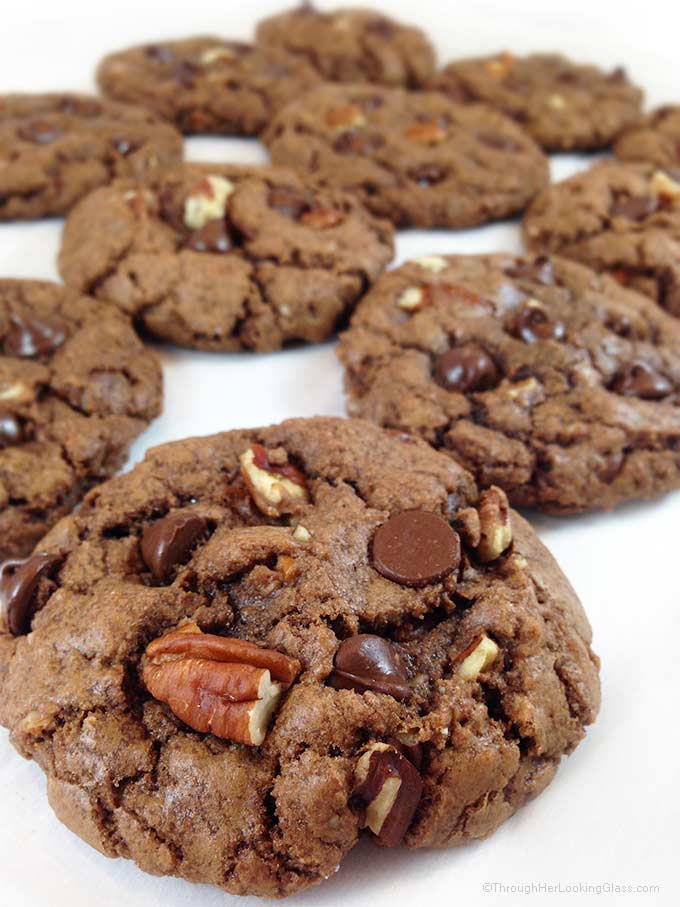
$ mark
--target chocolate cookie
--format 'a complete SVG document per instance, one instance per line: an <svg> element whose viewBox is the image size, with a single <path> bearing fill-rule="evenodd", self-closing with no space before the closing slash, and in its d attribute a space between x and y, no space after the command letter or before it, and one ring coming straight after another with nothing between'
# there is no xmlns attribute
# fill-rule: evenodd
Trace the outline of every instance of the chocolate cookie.
<svg viewBox="0 0 680 907"><path fill-rule="evenodd" d="M494 488L478 497L470 475L422 442L357 421L314 419L184 441L156 448L134 470L90 492L83 506L46 536L21 576L4 574L0 584L8 630L0 633L0 718L21 754L34 758L47 774L49 800L62 822L106 855L132 857L144 870L209 883L239 894L285 896L329 877L356 842L361 829L384 845L453 846L486 836L552 779L563 754L573 751L599 708L598 662L590 648L590 627L572 588L526 522L509 510L503 493Z"/></svg>
<svg viewBox="0 0 680 907"><path fill-rule="evenodd" d="M638 161L647 162L672 171L680 176L680 105L661 107L638 120L623 131L614 144L613 149L618 158L625 161Z"/></svg>
<svg viewBox="0 0 680 907"><path fill-rule="evenodd" d="M565 259L488 256L434 256L413 261L385 275L362 302L338 348L345 367L350 412L388 427L420 435L473 471L480 486L499 485L514 503L560 514L612 506L629 499L651 497L680 485L680 325L644 297Z"/></svg>
<svg viewBox="0 0 680 907"><path fill-rule="evenodd" d="M0 220L26 219L65 214L85 194L115 178L151 179L164 166L177 164L182 158L182 139L176 131L145 110L84 95L54 94L38 95L0 95Z"/></svg>
<svg viewBox="0 0 680 907"><path fill-rule="evenodd" d="M364 85L345 86L326 84L286 107L263 136L275 163L288 165L306 173L316 185L347 189L358 195L369 209L401 226L442 227L465 227L508 216L521 210L548 181L548 161L529 137L509 119L485 107L455 105L441 94L409 92Z"/></svg>
<svg viewBox="0 0 680 907"><path fill-rule="evenodd" d="M536 251L550 251L584 263L598 271L609 273L623 285L633 288L649 296L670 313L680 317L680 181L654 166L604 161L584 172L551 186L538 196L527 212L523 224L525 242Z"/></svg>
<svg viewBox="0 0 680 907"><path fill-rule="evenodd" d="M71 510L93 484L113 474L124 462L129 444L161 410L161 370L153 354L143 349L128 321L113 308L52 283L26 280L0 280L0 559L28 554L34 545L56 521Z"/></svg>
<svg viewBox="0 0 680 907"><path fill-rule="evenodd" d="M318 342L328 337L392 257L392 226L369 215L352 196L331 190L311 191L296 174L283 169L211 164L187 164L159 179L155 190L125 181L90 194L72 213L65 226L59 264L66 283L118 305L153 335L192 348L211 350L274 350L292 341Z"/></svg>
<svg viewBox="0 0 680 907"><path fill-rule="evenodd" d="M281 48L307 60L326 80L342 82L367 82L396 87L419 88L432 76L435 66L435 53L422 29L403 25L373 10L365 9L343 8L332 12L321 12L308 3L261 21L256 34L259 44Z"/></svg>
<svg viewBox="0 0 680 907"><path fill-rule="evenodd" d="M431 87L444 92L460 103L484 102L513 118L532 135L541 146L552 151L589 150L607 147L623 128L638 117L643 99L643 92L628 81L625 71L619 68L608 74L594 66L576 64L558 54L535 54L520 58L505 52L489 57L459 60L445 67L432 81Z"/></svg>
<svg viewBox="0 0 680 907"><path fill-rule="evenodd" d="M278 109L318 82L320 77L309 64L276 48L264 48L211 36L203 36L141 46L108 55L97 69L97 79L102 92L109 97L147 107L174 124L184 133L210 133L234 135L256 135L265 127Z"/></svg>

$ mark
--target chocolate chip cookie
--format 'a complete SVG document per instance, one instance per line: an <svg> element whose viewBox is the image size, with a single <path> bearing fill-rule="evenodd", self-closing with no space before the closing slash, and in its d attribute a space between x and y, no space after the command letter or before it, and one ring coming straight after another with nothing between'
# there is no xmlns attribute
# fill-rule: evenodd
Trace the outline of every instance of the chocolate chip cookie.
<svg viewBox="0 0 680 907"><path fill-rule="evenodd" d="M49 800L61 821L105 855L132 857L144 870L217 885L235 894L290 895L331 875L362 832L386 846L449 847L486 836L552 779L563 754L573 751L599 708L598 672L588 622L570 585L527 523L510 509L500 489L477 493L469 473L422 442L357 421L320 418L178 442L152 450L136 469L91 491L81 508L51 531L30 561L0 578L6 630L0 633L0 716L20 754L34 758L47 774Z"/></svg>
<svg viewBox="0 0 680 907"><path fill-rule="evenodd" d="M481 486L498 485L506 491L512 503L560 514L613 506L625 500L650 497L680 486L680 324L643 296L622 287L615 281L567 260L494 255L488 256L433 256L416 260L386 274L363 300L338 348L345 367L350 412L388 427L420 435L472 471Z"/></svg>
<svg viewBox="0 0 680 907"><path fill-rule="evenodd" d="M111 54L102 61L97 70L97 80L103 93L114 99L144 106L175 125L184 133L209 133L235 135L257 135L268 123L276 111L320 80L318 73L305 61L277 48L265 48L212 36L200 36L183 40L144 45Z"/></svg>
<svg viewBox="0 0 680 907"><path fill-rule="evenodd" d="M505 52L493 56L454 61L435 76L430 86L447 94L459 103L484 102L516 120L544 148L552 151L593 150L608 146L624 127L639 116L643 97L642 90L630 83L624 70L620 68L608 73L594 66L576 64L558 54L534 54L520 58Z"/></svg>
<svg viewBox="0 0 680 907"><path fill-rule="evenodd" d="M485 107L456 105L440 94L386 89L368 85L326 85L315 89L284 109L264 135L274 162L303 171L316 185L346 189L357 195L370 210L393 221L397 226L446 227L465 227L508 216L522 210L548 181L548 162L531 139L508 118Z"/></svg>
<svg viewBox="0 0 680 907"><path fill-rule="evenodd" d="M538 196L527 212L523 224L525 241L532 250L553 252L584 263L598 271L607 272L622 284L644 293L673 315L680 317L680 179L652 165L619 163L615 161L603 161L584 172L551 186Z"/></svg>
<svg viewBox="0 0 680 907"><path fill-rule="evenodd" d="M161 370L153 354L143 349L128 321L113 308L47 281L0 280L0 559L26 555L51 526L71 509L93 484L113 474L124 462L129 444L161 410Z"/></svg>
<svg viewBox="0 0 680 907"><path fill-rule="evenodd" d="M115 178L151 179L163 167L178 163L182 158L182 139L176 131L148 112L136 108L83 95L59 94L15 94L0 96L0 220L29 219L65 214L85 194Z"/></svg>
<svg viewBox="0 0 680 907"><path fill-rule="evenodd" d="M435 71L435 57L433 48L423 31L415 27L403 25L388 17L369 9L342 8L331 12L321 12L309 4L305 4L268 18L259 24L256 35L259 44L281 48L305 59L328 81L349 82L366 82L396 87L421 88Z"/></svg>
<svg viewBox="0 0 680 907"><path fill-rule="evenodd" d="M623 161L640 161L650 163L680 175L680 105L668 105L657 109L636 121L623 131L614 144L613 149L616 156Z"/></svg>
<svg viewBox="0 0 680 907"><path fill-rule="evenodd" d="M284 169L212 164L187 164L160 178L155 189L124 181L93 193L73 211L65 226L59 264L65 282L116 304L152 335L188 347L207 350L274 350L293 341L319 342L331 334L392 257L393 239L391 225L368 214L355 197L333 190L310 190L296 174Z"/></svg>

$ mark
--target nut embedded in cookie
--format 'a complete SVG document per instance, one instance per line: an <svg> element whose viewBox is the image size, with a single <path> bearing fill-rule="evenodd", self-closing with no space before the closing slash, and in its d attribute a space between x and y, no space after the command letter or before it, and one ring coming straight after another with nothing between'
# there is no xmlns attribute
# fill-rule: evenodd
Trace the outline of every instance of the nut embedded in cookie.
<svg viewBox="0 0 680 907"><path fill-rule="evenodd" d="M285 459L281 462L272 462L272 452L268 452L261 444L254 443L240 458L241 473L257 507L266 515L275 517L294 512L309 499L306 479L303 473Z"/></svg>
<svg viewBox="0 0 680 907"><path fill-rule="evenodd" d="M485 634L480 634L472 641L457 658L457 673L462 679L474 681L491 666L498 656L500 650L497 644Z"/></svg>
<svg viewBox="0 0 680 907"><path fill-rule="evenodd" d="M363 827L368 827L385 846L393 847L400 843L409 828L422 794L422 780L418 771L405 756L388 744L377 743L371 745L358 760L355 770L356 785L352 796L364 805Z"/></svg>
<svg viewBox="0 0 680 907"><path fill-rule="evenodd" d="M258 746L264 741L270 721L282 695L294 681L300 670L300 662L282 654L242 640L203 633L195 623L186 623L153 641L147 648L142 674L143 681L154 698L166 703L175 715L195 730L247 745Z"/></svg>

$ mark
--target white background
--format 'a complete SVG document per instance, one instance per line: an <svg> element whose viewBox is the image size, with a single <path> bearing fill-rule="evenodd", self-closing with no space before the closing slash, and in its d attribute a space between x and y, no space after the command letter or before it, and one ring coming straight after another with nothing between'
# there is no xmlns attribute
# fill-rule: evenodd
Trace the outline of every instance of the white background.
<svg viewBox="0 0 680 907"><path fill-rule="evenodd" d="M621 508L613 515L597 514L559 520L538 517L533 521L581 595L595 630L595 648L602 657L603 703L600 719L545 793L502 827L491 840L449 852L384 851L364 841L330 881L287 902L302 907L398 907L416 904L487 905L528 903L525 894L483 888L489 885L660 885L653 894L534 893L528 902L680 904L677 869L680 817L678 756L680 741L678 664L680 641L678 580L680 493L658 502ZM678 49L680 9L660 0L641 3L571 0L557 7L548 0L470 3L376 1L375 6L423 26L434 39L442 62L455 56L509 49L516 51L553 49L610 67L624 62L635 79L647 89L649 104L680 100ZM154 879L123 860L111 861L93 851L58 823L46 804L42 772L17 756L0 730L0 907L119 907L177 907L264 903L173 879ZM281 7L274 0L102 3L92 0L5 0L1 7L0 91L90 89L96 62L105 52L138 42L203 32L247 40L257 19ZM318 347L266 356L206 354L161 350L166 382L165 413L134 447L131 460L138 460L148 446L185 436L277 421L288 416L343 413L341 374L330 343ZM0 276L54 278L60 223L0 225ZM466 232L403 232L398 239L398 261L424 253L519 250L519 234L513 223ZM187 143L189 159L265 161L264 152L255 142L194 138ZM554 175L563 176L586 164L584 159L564 157L554 161Z"/></svg>

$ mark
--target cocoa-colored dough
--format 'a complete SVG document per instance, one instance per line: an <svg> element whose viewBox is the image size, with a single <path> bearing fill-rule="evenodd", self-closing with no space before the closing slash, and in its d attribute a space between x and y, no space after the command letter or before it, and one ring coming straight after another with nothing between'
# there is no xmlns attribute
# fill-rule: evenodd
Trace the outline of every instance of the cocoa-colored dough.
<svg viewBox="0 0 680 907"><path fill-rule="evenodd" d="M430 82L430 87L442 91L458 103L483 102L513 118L544 148L551 151L595 150L609 146L623 128L639 116L644 93L629 81L624 70L620 67L608 73L592 65L577 64L558 54L533 54L522 58L504 52L493 56L459 60L448 65Z"/></svg>
<svg viewBox="0 0 680 907"><path fill-rule="evenodd" d="M574 750L599 704L598 662L590 647L591 629L572 588L526 522L512 514L513 543L500 558L483 565L464 540L459 569L419 589L388 580L372 567L370 545L375 529L400 510L425 510L454 521L472 518L478 494L469 474L418 439L387 433L365 422L319 418L177 442L151 450L140 466L90 492L81 509L57 525L38 548L59 554L62 563L37 589L40 606L29 636L0 635L0 718L19 752L36 760L47 775L49 800L61 820L103 854L133 858L144 870L209 883L238 894L287 896L331 875L358 839L361 809L352 795L356 762L369 743L386 741L406 731L418 740L404 751L420 766L422 793L404 843L410 847L452 846L485 837L552 779L563 754ZM193 731L148 692L141 679L142 655L150 641L189 617L204 631L262 644L299 661L300 669L259 748L233 743ZM279 464L286 455L306 480L310 497L291 518L266 518L254 504L238 470L239 456L259 441ZM339 688L329 683L340 642L362 632L385 638L401 654L389 685ZM142 559L140 540L148 525L179 511L203 516L210 527L166 580L155 581ZM481 633L491 636L499 648L498 658L477 680L463 678L456 669L460 653Z"/></svg>
<svg viewBox="0 0 680 907"><path fill-rule="evenodd" d="M266 19L258 25L256 35L258 43L281 48L306 60L328 81L349 82L366 82L395 87L420 88L431 77L435 67L435 55L431 44L422 29L402 24L373 10L357 8L342 8L329 12L317 10L310 4L304 4Z"/></svg>
<svg viewBox="0 0 680 907"><path fill-rule="evenodd" d="M612 507L625 500L652 497L680 485L680 325L647 299L582 266L563 259L521 258L498 256L436 256L409 263L385 275L361 303L338 347L345 369L350 412L386 426L420 435L474 472L480 485L495 484L505 489L514 504L560 513Z"/></svg>
<svg viewBox="0 0 680 907"><path fill-rule="evenodd" d="M369 85L344 85L324 84L287 106L275 119L263 137L275 163L297 168L316 184L349 190L357 194L370 210L393 221L397 226L444 227L467 227L519 213L548 181L548 162L531 138L510 119L487 107L455 104L443 95L435 92L412 92Z"/></svg>
<svg viewBox="0 0 680 907"><path fill-rule="evenodd" d="M283 169L215 164L187 164L160 179L155 191L123 182L94 193L75 209L65 227L58 265L66 283L118 305L151 334L184 346L208 350L273 350L293 341L319 342L330 335L393 256L392 225L367 213L353 196L333 190L312 191L295 173ZM227 200L225 215L212 222L220 228L225 246L209 251L195 251L195 233L185 222L186 199L209 189L206 178L227 179L235 187Z"/></svg>
<svg viewBox="0 0 680 907"><path fill-rule="evenodd" d="M614 153L620 160L646 162L675 172L676 176L680 174L680 105L666 105L655 110L634 122L620 134L613 146Z"/></svg>
<svg viewBox="0 0 680 907"><path fill-rule="evenodd" d="M680 317L680 175L671 176L654 165L625 163L607 160L546 189L538 196L526 213L523 225L524 238L530 248L537 251L552 252L581 262L600 272L607 272L623 285L644 293L673 315Z"/></svg>
<svg viewBox="0 0 680 907"><path fill-rule="evenodd" d="M27 280L0 280L0 559L26 555L51 526L70 511L92 485L113 474L124 463L129 445L160 411L162 391L161 369L154 355L142 347L127 319L112 307L52 283Z"/></svg>
<svg viewBox="0 0 680 907"><path fill-rule="evenodd" d="M320 76L308 63L277 48L262 47L212 36L199 36L176 41L168 41L134 47L108 55L98 66L97 79L102 92L109 97L148 108L164 119L173 123L185 134L208 133L234 135L258 135L280 108L320 81Z"/></svg>
<svg viewBox="0 0 680 907"><path fill-rule="evenodd" d="M63 94L0 94L0 220L31 219L64 214L87 193L117 178L129 177L151 181L163 167L179 163L183 154L181 135L146 110L85 95Z"/></svg>

